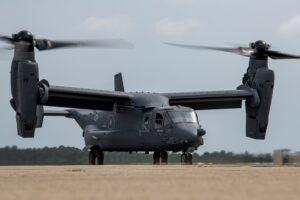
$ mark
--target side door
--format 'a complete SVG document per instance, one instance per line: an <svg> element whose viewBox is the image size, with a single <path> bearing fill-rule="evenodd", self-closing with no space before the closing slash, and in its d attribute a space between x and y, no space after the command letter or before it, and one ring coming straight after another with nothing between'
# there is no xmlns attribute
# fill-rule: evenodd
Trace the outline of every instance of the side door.
<svg viewBox="0 0 300 200"><path fill-rule="evenodd" d="M153 133L152 124L153 119L152 114L152 112L146 112L143 117L143 119L141 127L139 134L139 137L141 137L143 142L143 145L147 146L145 147L150 147Z"/></svg>
<svg viewBox="0 0 300 200"><path fill-rule="evenodd" d="M170 120L166 112L162 112L160 111L155 113L154 128L154 129L156 133L160 138L161 142L165 143L166 142L167 142L170 136L170 132L171 124Z"/></svg>

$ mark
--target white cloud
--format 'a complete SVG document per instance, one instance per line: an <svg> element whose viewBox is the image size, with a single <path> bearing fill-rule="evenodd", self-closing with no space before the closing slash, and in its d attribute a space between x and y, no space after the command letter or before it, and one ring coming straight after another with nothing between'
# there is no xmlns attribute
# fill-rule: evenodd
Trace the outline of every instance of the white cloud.
<svg viewBox="0 0 300 200"><path fill-rule="evenodd" d="M94 33L101 33L105 35L114 36L118 36L126 34L130 32L131 32L135 25L133 21L130 17L126 16L120 16L106 17L102 18L94 16L89 16L91 17L86 18L82 24L81 23L80 28L82 28L89 32Z"/></svg>
<svg viewBox="0 0 300 200"><path fill-rule="evenodd" d="M167 18L160 20L156 25L156 32L159 34L166 36L180 36L191 33L198 30L200 27L200 21L196 19L178 19Z"/></svg>
<svg viewBox="0 0 300 200"><path fill-rule="evenodd" d="M296 15L298 16L295 16L284 23L280 26L279 31L280 33L288 35L300 35L300 15Z"/></svg>

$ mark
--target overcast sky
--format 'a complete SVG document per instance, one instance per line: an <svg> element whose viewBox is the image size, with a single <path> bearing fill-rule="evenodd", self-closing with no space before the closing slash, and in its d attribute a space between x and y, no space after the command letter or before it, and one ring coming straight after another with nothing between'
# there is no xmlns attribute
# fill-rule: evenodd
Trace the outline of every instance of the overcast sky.
<svg viewBox="0 0 300 200"><path fill-rule="evenodd" d="M46 37L50 39L91 39L116 37L126 39L135 44L135 50L72 49L42 52L36 52L36 58L39 65L41 79L45 78L53 85L69 86L113 90L113 75L118 72L123 72L126 91L143 91L170 92L233 89L239 85L248 64L247 58L224 53L187 50L163 45L162 41L209 45L219 45L246 44L262 38L272 44L273 49L300 54L300 0L270 0L266 1L256 0L211 0L207 1L191 0L111 0L77 1L55 0L48 1L30 0L2 0L0 4L0 33L9 34L25 29L29 30L38 37ZM300 142L299 120L300 106L298 102L300 97L300 61L288 60L284 61L270 61L270 68L275 69L276 81L266 140L258 141L245 137L245 109L204 111L198 112L200 122L207 131L204 144L198 152L219 150L223 149L236 152L270 152L278 148L289 148L293 150L300 150ZM74 120L62 118L46 118L42 129L37 129L35 139L21 139L16 132L15 115L9 103L11 97L9 76L11 53L0 51L0 127L0 146L15 145L20 147L67 146L85 147L81 130Z"/></svg>

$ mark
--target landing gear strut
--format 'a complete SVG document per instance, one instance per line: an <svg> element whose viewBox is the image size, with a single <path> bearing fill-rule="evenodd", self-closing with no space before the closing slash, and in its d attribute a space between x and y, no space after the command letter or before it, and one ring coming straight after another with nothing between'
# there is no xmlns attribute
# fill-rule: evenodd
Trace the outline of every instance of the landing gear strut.
<svg viewBox="0 0 300 200"><path fill-rule="evenodd" d="M184 164L192 165L192 163L193 157L191 153L183 153L181 156L181 163Z"/></svg>
<svg viewBox="0 0 300 200"><path fill-rule="evenodd" d="M160 164L160 152L158 151L154 151L153 156L153 164L155 165Z"/></svg>
<svg viewBox="0 0 300 200"><path fill-rule="evenodd" d="M157 165L158 164L167 164L168 162L168 155L167 151L154 151L153 156L153 164Z"/></svg>
<svg viewBox="0 0 300 200"><path fill-rule="evenodd" d="M161 164L167 164L168 162L168 152L166 151L162 151L160 155L161 159Z"/></svg>
<svg viewBox="0 0 300 200"><path fill-rule="evenodd" d="M104 155L103 151L102 151L98 148L94 148L90 150L89 155L89 165L103 165Z"/></svg>

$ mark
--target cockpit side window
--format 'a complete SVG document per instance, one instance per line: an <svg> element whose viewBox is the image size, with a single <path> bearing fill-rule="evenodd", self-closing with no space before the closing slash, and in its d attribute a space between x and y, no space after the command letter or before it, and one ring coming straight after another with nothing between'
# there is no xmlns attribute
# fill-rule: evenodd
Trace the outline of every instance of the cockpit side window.
<svg viewBox="0 0 300 200"><path fill-rule="evenodd" d="M155 120L155 128L158 129L163 128L164 118L162 114L160 113L156 113Z"/></svg>
<svg viewBox="0 0 300 200"><path fill-rule="evenodd" d="M171 123L170 116L166 113L165 112L164 119L164 125L165 127L169 127Z"/></svg>
<svg viewBox="0 0 300 200"><path fill-rule="evenodd" d="M111 129L113 128L113 119L114 118L110 117L108 123L108 128Z"/></svg>
<svg viewBox="0 0 300 200"><path fill-rule="evenodd" d="M171 118L174 123L197 123L197 124L199 123L198 120L197 114L193 111L168 111L168 115L169 114Z"/></svg>
<svg viewBox="0 0 300 200"><path fill-rule="evenodd" d="M147 113L149 114L145 114L144 118L143 129L145 131L149 131L150 127L151 114Z"/></svg>

